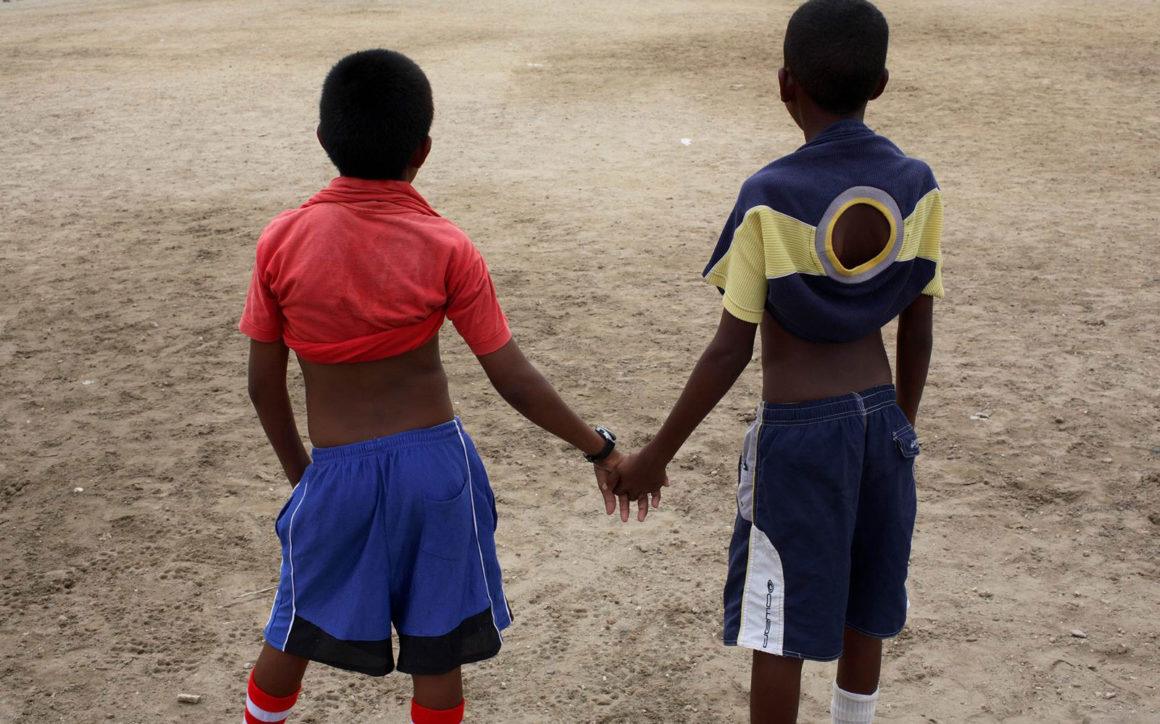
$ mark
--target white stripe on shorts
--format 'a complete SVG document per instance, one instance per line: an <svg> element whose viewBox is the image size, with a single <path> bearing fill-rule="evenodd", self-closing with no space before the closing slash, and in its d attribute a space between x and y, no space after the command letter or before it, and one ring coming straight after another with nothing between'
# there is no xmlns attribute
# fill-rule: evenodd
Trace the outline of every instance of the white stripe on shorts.
<svg viewBox="0 0 1160 724"><path fill-rule="evenodd" d="M778 655L783 655L785 622L785 586L784 575L779 553L765 534L754 524L751 528L749 540L749 554L743 591L743 609L737 645Z"/></svg>
<svg viewBox="0 0 1160 724"><path fill-rule="evenodd" d="M293 546L292 537L294 518L304 502L309 490L309 482L299 483L306 485L303 491L303 495L291 516L289 521L287 530L288 546L288 558L290 565L291 597L291 614L286 633L281 649L284 651L287 645L296 615L296 594L294 577L293 554Z"/></svg>
<svg viewBox="0 0 1160 724"><path fill-rule="evenodd" d="M504 640L495 619L495 602L491 594L487 578L487 571L479 541L478 526L475 509L473 483L471 472L471 462L461 424L457 418L456 428L463 450L468 473L469 498L471 502L473 526L481 570L486 594L489 600L489 611L491 615L493 626L500 641ZM505 596L505 606L507 605Z"/></svg>

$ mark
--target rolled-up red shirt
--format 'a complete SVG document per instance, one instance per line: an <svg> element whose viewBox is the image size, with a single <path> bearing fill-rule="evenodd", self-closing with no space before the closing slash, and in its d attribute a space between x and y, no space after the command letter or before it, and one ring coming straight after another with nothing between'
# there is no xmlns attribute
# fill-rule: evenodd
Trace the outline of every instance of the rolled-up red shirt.
<svg viewBox="0 0 1160 724"><path fill-rule="evenodd" d="M500 307L486 264L476 247L458 227L438 215L408 182L339 177L299 208L281 213L268 225L259 239L251 282L239 330L259 342L282 340L302 358L315 363L347 363L368 361L398 355L421 346L437 335L446 316L475 354L481 355L496 351L511 339L508 322Z"/></svg>

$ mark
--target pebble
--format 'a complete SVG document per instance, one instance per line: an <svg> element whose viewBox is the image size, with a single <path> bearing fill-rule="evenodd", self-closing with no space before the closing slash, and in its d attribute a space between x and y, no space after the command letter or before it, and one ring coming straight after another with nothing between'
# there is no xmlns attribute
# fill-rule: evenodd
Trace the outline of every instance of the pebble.
<svg viewBox="0 0 1160 724"><path fill-rule="evenodd" d="M1070 632L1073 637L1082 639L1086 639L1088 636L1083 630L1079 629L1074 629Z"/></svg>
<svg viewBox="0 0 1160 724"><path fill-rule="evenodd" d="M177 697L178 702L188 704L199 704L201 697L201 695L185 693L180 693Z"/></svg>
<svg viewBox="0 0 1160 724"><path fill-rule="evenodd" d="M1109 691L1104 693L1104 698L1109 700L1115 697L1117 693L1113 691Z"/></svg>

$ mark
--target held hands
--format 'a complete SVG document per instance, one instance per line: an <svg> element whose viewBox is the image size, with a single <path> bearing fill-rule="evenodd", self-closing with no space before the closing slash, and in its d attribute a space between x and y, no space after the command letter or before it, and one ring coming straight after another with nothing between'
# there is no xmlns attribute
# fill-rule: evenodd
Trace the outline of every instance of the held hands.
<svg viewBox="0 0 1160 724"><path fill-rule="evenodd" d="M658 508L661 496L660 488L670 484L663 467L657 468L643 461L639 453L630 457L614 450L608 457L594 465L598 486L604 499L606 513L612 515L619 503L621 522L628 522L631 500L637 503L637 520L643 522L647 516L650 499L653 508Z"/></svg>

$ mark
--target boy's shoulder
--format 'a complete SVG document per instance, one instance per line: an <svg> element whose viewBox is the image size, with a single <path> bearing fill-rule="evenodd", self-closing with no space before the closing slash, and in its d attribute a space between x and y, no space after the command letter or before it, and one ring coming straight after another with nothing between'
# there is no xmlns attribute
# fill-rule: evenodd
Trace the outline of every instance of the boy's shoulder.
<svg viewBox="0 0 1160 724"><path fill-rule="evenodd" d="M467 234L454 223L440 215L409 185L403 191L396 187L370 194L337 193L333 184L317 193L300 206L285 210L274 217L266 226L259 237L258 246L267 250L309 242L363 246L389 236L396 243L389 246L421 247L426 254L441 249L452 251L473 244Z"/></svg>
<svg viewBox="0 0 1160 724"><path fill-rule="evenodd" d="M865 187L880 189L893 198L904 216L926 195L939 188L929 164L906 154L887 138L874 133L860 123L848 133L831 133L831 129L792 152L775 160L752 175L743 183L738 199L738 211L744 212L755 207L765 207L808 224L817 224L834 200L851 189Z"/></svg>

